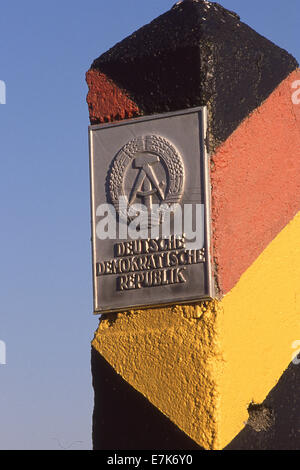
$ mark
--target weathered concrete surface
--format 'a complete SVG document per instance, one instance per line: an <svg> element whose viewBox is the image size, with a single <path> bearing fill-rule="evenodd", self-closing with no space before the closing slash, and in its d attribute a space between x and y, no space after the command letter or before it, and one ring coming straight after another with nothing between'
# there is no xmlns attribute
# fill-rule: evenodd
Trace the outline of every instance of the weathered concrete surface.
<svg viewBox="0 0 300 470"><path fill-rule="evenodd" d="M227 446L225 450L300 450L300 403L299 399L300 379L300 366L291 363L287 370L286 370L276 386L267 397L263 404L266 409L270 410L274 417L273 424L264 430L256 431L248 424L231 443Z"/></svg>
<svg viewBox="0 0 300 470"><path fill-rule="evenodd" d="M234 288L220 301L214 301L193 306L183 306L134 311L127 314L113 314L102 318L92 345L113 367L122 377L144 396L199 445L207 449L223 449L242 430L248 419L248 408L251 403L261 403L276 384L283 372L288 366L292 357L292 343L300 337L300 296L295 294L299 291L300 279L300 212L268 246L242 276Z"/></svg>
<svg viewBox="0 0 300 470"><path fill-rule="evenodd" d="M88 99L91 122L96 123L202 105L208 105L209 116L212 186L214 263L216 286L219 290L219 301L169 308L146 309L103 317L92 345L122 378L188 436L205 449L223 449L243 428L248 419L248 405L261 403L276 384L291 361L291 343L300 337L299 305L300 265L299 239L300 235L299 132L299 112L292 103L290 90L293 80L298 80L297 63L291 56L241 22L237 16L218 5L204 1L181 3L110 50L95 61L87 75L89 87ZM102 368L93 367L94 383L99 383ZM99 388L95 388L95 404L99 403Z"/></svg>
<svg viewBox="0 0 300 470"><path fill-rule="evenodd" d="M300 159L294 159L294 150L300 146L300 116L291 100L292 84L300 78L296 60L285 51L275 45L241 22L237 15L214 3L202 1L180 3L172 9L118 44L94 61L87 75L89 90L87 100L89 105L91 124L134 117L139 115L180 109L207 104L209 113L209 130L211 155L213 236L215 283L215 291L221 296L227 293L235 284L240 276L299 209ZM279 198L276 193L281 185L286 188Z"/></svg>
<svg viewBox="0 0 300 470"><path fill-rule="evenodd" d="M99 450L176 450L201 450L201 448L146 399L123 379L96 350L92 347L92 361L93 383L95 394L95 403L93 415L93 450Z"/></svg>
<svg viewBox="0 0 300 470"><path fill-rule="evenodd" d="M255 260L264 249L295 215L300 209L300 116L295 113L297 107L291 102L292 84L300 79L300 71L296 70L285 79L264 102L259 108L251 113L235 131L216 151L212 158L211 180L212 190L212 206L213 248L216 273L215 278L219 295L223 295L230 291L242 274Z"/></svg>
<svg viewBox="0 0 300 470"><path fill-rule="evenodd" d="M93 416L93 449L98 450L160 450L204 450L182 432L154 406L132 387L106 362L102 356L92 349L92 368L94 380L95 398L95 404ZM300 404L299 399L300 377L300 366L291 363L275 387L270 393L260 407L262 411L267 410L272 417L271 423L261 426L247 424L244 428L224 450L300 450ZM262 418L262 422L266 423L266 419Z"/></svg>
<svg viewBox="0 0 300 470"><path fill-rule="evenodd" d="M126 92L121 90L117 85L104 74L97 70L93 69L88 72L86 77L89 90L88 100L91 123L111 121L111 116L113 116L113 120L120 120L135 117L139 115L140 111L137 105L128 97Z"/></svg>
<svg viewBox="0 0 300 470"><path fill-rule="evenodd" d="M202 1L180 3L112 48L94 61L87 75L87 79L90 86L88 101L92 124L122 119L136 115L160 113L204 105L208 105L210 117L211 150L226 139L247 115L263 102L280 82L298 67L296 60L285 51L257 33L241 21L238 16L216 3ZM125 115L116 104L117 88L131 100L135 105L125 106ZM111 90L102 87L103 75L113 83ZM98 106L102 99L107 103L111 100L112 106Z"/></svg>

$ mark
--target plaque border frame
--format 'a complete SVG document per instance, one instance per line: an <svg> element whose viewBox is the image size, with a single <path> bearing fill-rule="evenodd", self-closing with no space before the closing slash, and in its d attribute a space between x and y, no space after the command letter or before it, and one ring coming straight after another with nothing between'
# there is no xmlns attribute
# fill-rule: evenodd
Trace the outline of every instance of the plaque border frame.
<svg viewBox="0 0 300 470"><path fill-rule="evenodd" d="M213 299L215 294L214 283L214 278L212 268L211 221L211 195L210 172L210 155L207 147L208 127L208 114L206 106L200 106L176 111L156 114L138 117L110 123L96 124L88 126L89 153L90 197L91 229L92 261L93 304L93 314L97 315L128 311L130 310L147 309L172 306L177 305L192 304ZM97 305L96 251L96 245L94 241L96 236L95 231L95 202L94 197L95 193L93 183L94 179L93 168L93 160L94 158L92 133L97 130L107 128L113 128L126 125L130 123L137 123L193 113L201 114L199 130L200 144L200 148L203 152L203 169L204 191L204 214L205 226L204 230L206 245L205 243L206 255L206 271L208 290L208 294L201 296L195 296L195 298L179 300L173 300L150 304L141 305L143 304L107 309L100 309Z"/></svg>

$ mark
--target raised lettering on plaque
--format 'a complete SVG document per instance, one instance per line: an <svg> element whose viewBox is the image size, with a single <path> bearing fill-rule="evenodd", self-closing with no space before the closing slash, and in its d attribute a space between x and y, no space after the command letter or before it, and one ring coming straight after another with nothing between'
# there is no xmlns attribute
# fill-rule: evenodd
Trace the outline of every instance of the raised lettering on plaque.
<svg viewBox="0 0 300 470"><path fill-rule="evenodd" d="M212 287L210 255L210 223L208 162L205 145L206 123L206 108L195 108L190 110L134 119L111 124L90 126L91 210L92 222L93 272L94 294L94 313L103 313L140 307L172 304L195 301L213 296Z"/></svg>

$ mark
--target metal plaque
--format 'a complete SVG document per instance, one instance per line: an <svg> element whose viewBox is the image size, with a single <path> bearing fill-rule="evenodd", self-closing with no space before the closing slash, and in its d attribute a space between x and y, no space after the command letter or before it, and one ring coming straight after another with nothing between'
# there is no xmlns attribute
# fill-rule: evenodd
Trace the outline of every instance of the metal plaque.
<svg viewBox="0 0 300 470"><path fill-rule="evenodd" d="M112 124L94 125L89 127L90 153L92 236L94 299L94 312L98 314L140 307L190 302L213 297L210 252L210 190L208 164L205 142L206 136L206 108L193 108L188 110L127 120Z"/></svg>

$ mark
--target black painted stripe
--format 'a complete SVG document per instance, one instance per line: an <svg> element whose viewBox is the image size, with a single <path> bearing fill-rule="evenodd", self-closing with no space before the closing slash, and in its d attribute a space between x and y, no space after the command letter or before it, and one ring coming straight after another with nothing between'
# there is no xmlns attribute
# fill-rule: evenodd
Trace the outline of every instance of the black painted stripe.
<svg viewBox="0 0 300 470"><path fill-rule="evenodd" d="M274 387L265 400L259 407L254 408L255 415L245 427L224 450L300 450L300 402L299 398L300 382L300 365L291 364L283 374L275 387ZM261 425L267 416L266 426ZM267 419L269 414L272 419Z"/></svg>
<svg viewBox="0 0 300 470"><path fill-rule="evenodd" d="M91 359L95 400L93 418L93 450L201 450L201 448L145 398L122 378L93 347L92 350Z"/></svg>
<svg viewBox="0 0 300 470"><path fill-rule="evenodd" d="M93 62L92 67L104 73L129 94L142 112L148 115L208 104L210 114L211 150L226 139L250 113L262 103L272 92L298 65L295 59L285 51L260 35L241 21L237 15L215 3L197 1L181 3L173 8L116 45Z"/></svg>
<svg viewBox="0 0 300 470"><path fill-rule="evenodd" d="M144 397L123 379L93 347L92 350L92 368L95 403L93 417L93 450L204 450L193 441ZM300 379L300 367L290 363L289 368L285 371L277 384L261 405L253 407L254 415L245 427L224 450L300 450L300 403L299 399Z"/></svg>

